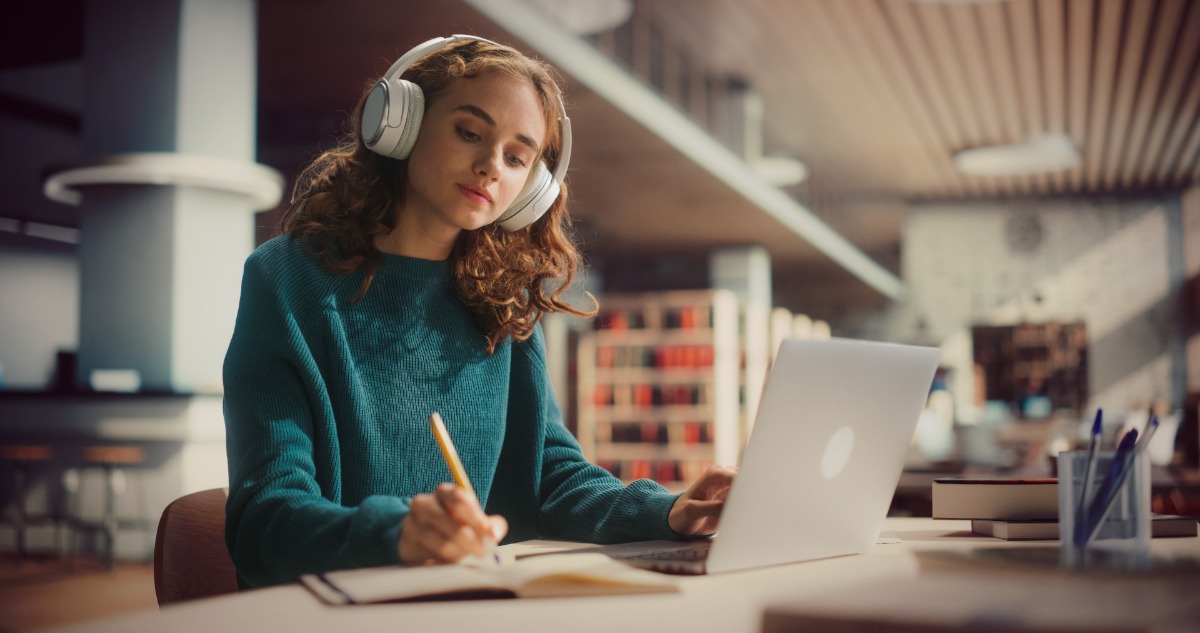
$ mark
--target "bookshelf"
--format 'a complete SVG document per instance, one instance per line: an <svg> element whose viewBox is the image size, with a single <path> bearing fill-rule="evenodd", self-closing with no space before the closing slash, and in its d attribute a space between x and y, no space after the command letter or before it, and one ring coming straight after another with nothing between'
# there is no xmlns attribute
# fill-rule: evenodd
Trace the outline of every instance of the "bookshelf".
<svg viewBox="0 0 1200 633"><path fill-rule="evenodd" d="M1044 323L1022 323L1011 326L976 326L972 328L974 361L983 369L981 390L985 399L1006 401L1019 409L1023 398L1032 395L1041 395L1049 399L1054 409L1066 409L1079 412L1086 406L1088 391L1087 361L1088 357L1086 325L1082 322L1048 322Z"/></svg>
<svg viewBox="0 0 1200 633"><path fill-rule="evenodd" d="M673 490L681 490L713 463L736 464L742 438L742 363L739 340L740 318L737 296L726 290L659 292L604 296L592 329L580 334L577 355L577 435L586 457L626 481L642 478L653 478Z"/></svg>

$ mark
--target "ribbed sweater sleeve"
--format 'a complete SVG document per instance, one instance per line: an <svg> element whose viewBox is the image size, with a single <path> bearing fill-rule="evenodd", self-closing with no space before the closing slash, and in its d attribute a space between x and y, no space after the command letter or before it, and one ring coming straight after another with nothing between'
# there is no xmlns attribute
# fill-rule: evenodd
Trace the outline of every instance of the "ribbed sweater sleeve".
<svg viewBox="0 0 1200 633"><path fill-rule="evenodd" d="M307 306L289 305L289 296L306 294L320 296L329 294L326 289L298 288L294 285L312 280L291 269L276 266L282 262L255 253L245 265L239 312L224 368L225 399L230 485L226 522L226 540L243 586L254 586L295 580L302 573L346 567L368 566L399 562L396 550L400 524L409 509L406 500L389 496L371 496L352 508L340 505L340 455L314 449L316 445L329 446L328 429L313 421L332 417L321 373L301 330L301 324L315 316L294 312ZM316 477L318 469L333 476L323 487Z"/></svg>

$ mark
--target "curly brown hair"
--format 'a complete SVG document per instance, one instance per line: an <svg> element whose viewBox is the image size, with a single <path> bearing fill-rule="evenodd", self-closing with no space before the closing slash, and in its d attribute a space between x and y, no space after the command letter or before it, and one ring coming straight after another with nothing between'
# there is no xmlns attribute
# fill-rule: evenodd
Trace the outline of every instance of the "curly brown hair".
<svg viewBox="0 0 1200 633"><path fill-rule="evenodd" d="M543 315L555 311L590 317L596 313L595 298L591 309L580 310L561 299L582 263L570 229L567 185L563 183L559 197L542 217L523 229L510 233L494 223L475 230L461 232L450 254L457 293L485 334L489 354L505 339L527 340ZM394 230L403 201L407 162L383 156L368 149L359 133L363 108L373 81L355 107L350 131L336 147L321 154L303 170L294 187L291 203L280 222L283 233L302 238L325 268L335 274L349 274L361 268L367 272L355 302L366 294L383 259L374 244L375 237ZM454 80L497 70L531 82L540 98L548 128L542 159L553 172L562 147L558 102L561 92L552 67L506 46L471 39L434 51L411 65L402 76L422 88L428 108Z"/></svg>

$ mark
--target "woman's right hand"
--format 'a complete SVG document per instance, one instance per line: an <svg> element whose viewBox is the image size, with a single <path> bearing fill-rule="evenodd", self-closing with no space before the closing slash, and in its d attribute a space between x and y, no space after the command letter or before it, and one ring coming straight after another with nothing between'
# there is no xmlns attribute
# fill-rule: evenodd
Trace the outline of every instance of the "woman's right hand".
<svg viewBox="0 0 1200 633"><path fill-rule="evenodd" d="M401 561L409 565L453 563L469 555L484 556L507 534L508 525L503 517L486 515L473 495L458 487L448 483L440 485L432 494L417 495L412 500L409 513L402 523L398 551Z"/></svg>

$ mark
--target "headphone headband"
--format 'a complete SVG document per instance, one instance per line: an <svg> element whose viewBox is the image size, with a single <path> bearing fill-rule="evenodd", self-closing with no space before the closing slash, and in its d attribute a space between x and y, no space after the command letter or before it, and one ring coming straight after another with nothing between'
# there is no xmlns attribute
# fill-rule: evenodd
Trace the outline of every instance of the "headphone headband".
<svg viewBox="0 0 1200 633"><path fill-rule="evenodd" d="M367 148L377 153L400 160L407 159L415 144L425 106L425 96L418 85L400 78L414 62L437 50L463 41L475 41L501 46L498 42L471 35L456 34L451 36L433 38L418 45L400 57L377 83L364 104L360 128L363 141ZM553 174L548 173L544 159L537 160L525 186L513 204L497 219L497 223L510 231L525 227L546 212L561 193L561 185L566 175L572 151L572 136L571 125L561 94L555 94L559 112L561 147Z"/></svg>
<svg viewBox="0 0 1200 633"><path fill-rule="evenodd" d="M418 45L402 56L392 65L384 76L384 80L394 80L399 79L412 63L429 53L444 47L463 41L478 41L499 46L497 42L476 36L456 34L448 37L436 37Z"/></svg>

